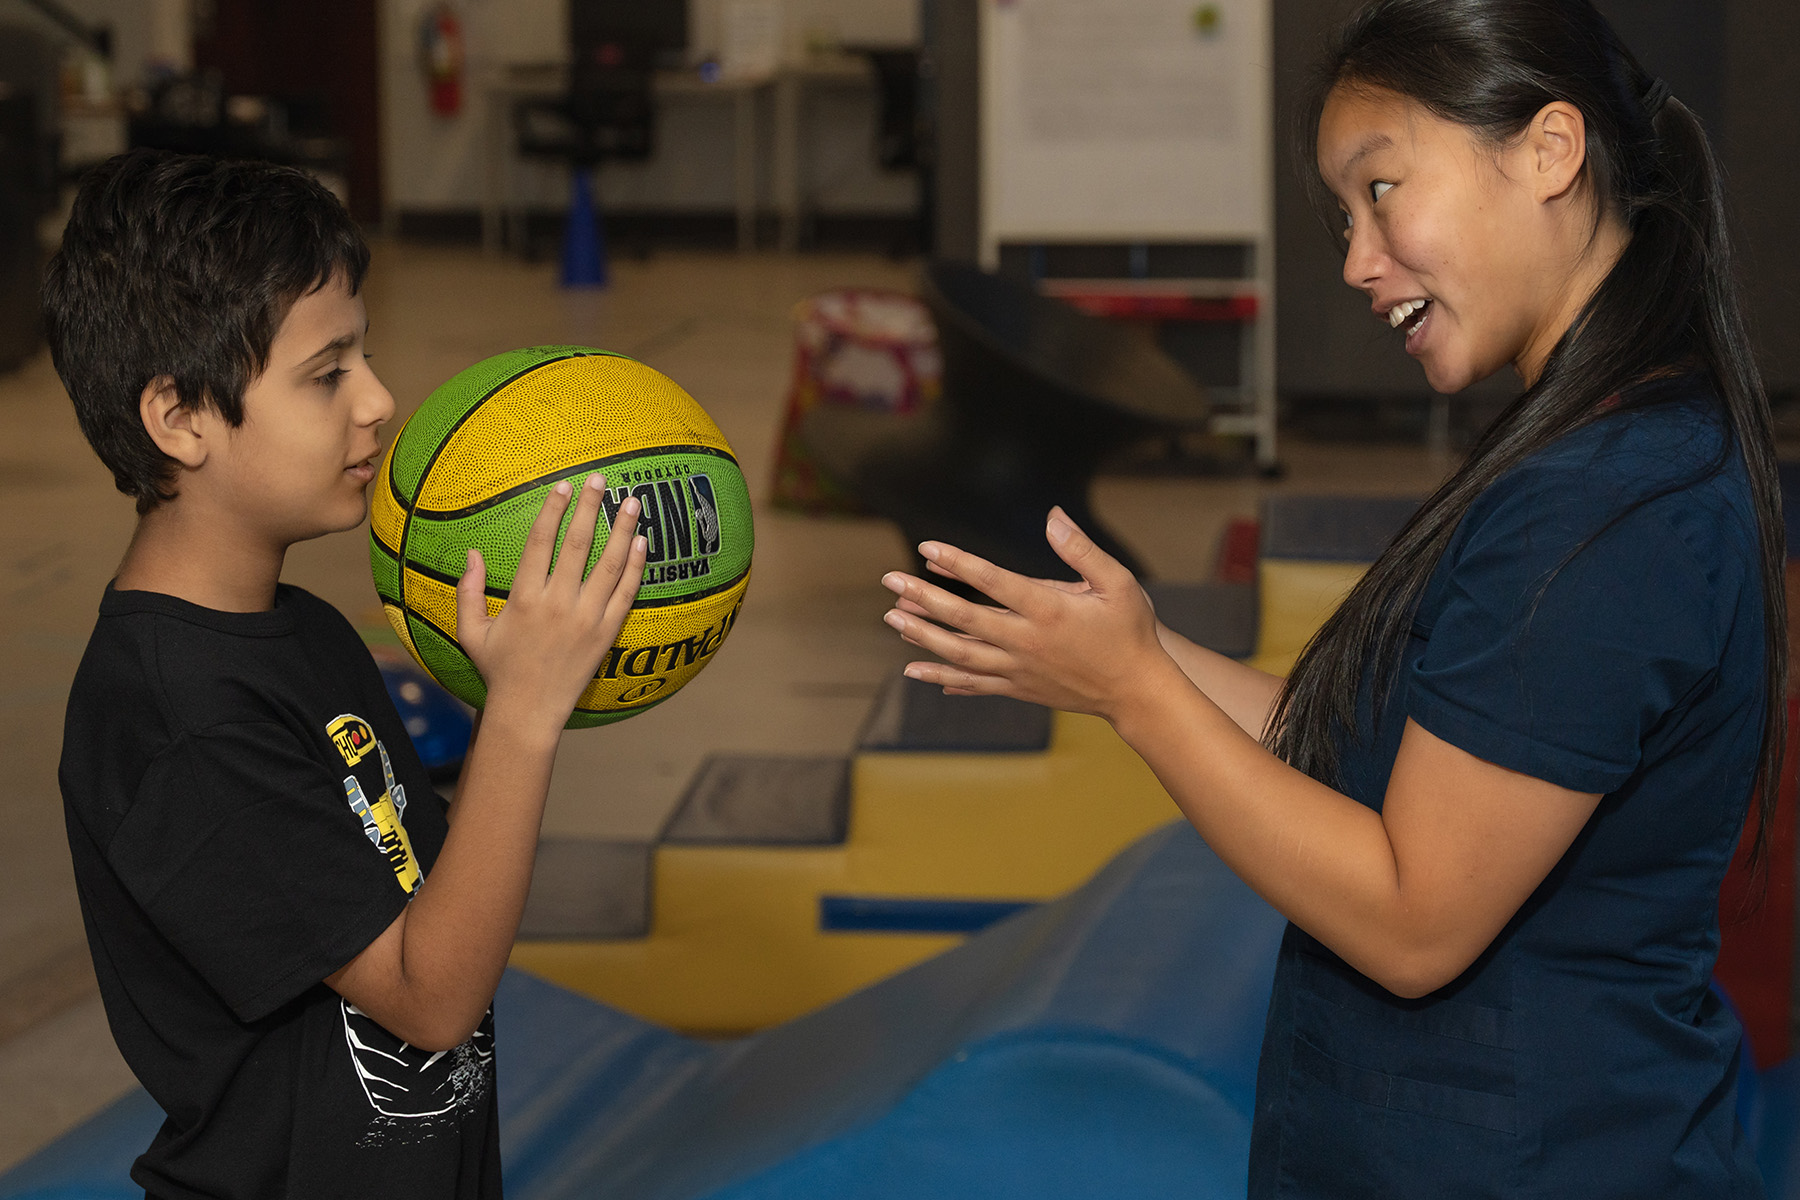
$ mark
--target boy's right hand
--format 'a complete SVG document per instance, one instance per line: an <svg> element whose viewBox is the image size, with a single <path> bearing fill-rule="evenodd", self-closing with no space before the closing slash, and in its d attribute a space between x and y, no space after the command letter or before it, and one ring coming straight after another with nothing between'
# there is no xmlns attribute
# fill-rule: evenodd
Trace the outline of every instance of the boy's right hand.
<svg viewBox="0 0 1800 1200"><path fill-rule="evenodd" d="M489 617L485 598L486 568L479 551L469 549L466 571L457 585L458 641L486 682L488 713L502 709L518 718L559 731L615 641L640 587L647 553L646 538L635 533L640 507L637 498L627 498L620 506L614 529L631 533L610 538L592 572L582 577L601 517L602 475L592 474L583 487L559 554L554 554L556 535L574 490L566 480L552 488L530 530L506 604L498 617Z"/></svg>

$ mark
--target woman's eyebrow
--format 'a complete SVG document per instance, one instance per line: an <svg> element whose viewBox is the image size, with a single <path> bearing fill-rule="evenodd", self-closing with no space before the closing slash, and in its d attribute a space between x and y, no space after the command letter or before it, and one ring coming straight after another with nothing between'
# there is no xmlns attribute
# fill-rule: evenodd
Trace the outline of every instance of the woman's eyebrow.
<svg viewBox="0 0 1800 1200"><path fill-rule="evenodd" d="M1361 145L1339 168L1339 173L1347 173L1366 157L1379 150L1392 148L1395 140L1387 133L1376 133L1367 138Z"/></svg>

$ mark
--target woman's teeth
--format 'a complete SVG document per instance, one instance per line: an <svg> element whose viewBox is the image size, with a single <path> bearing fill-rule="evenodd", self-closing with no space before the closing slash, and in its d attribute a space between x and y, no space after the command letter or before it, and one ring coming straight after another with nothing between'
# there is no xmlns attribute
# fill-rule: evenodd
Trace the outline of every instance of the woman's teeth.
<svg viewBox="0 0 1800 1200"><path fill-rule="evenodd" d="M1415 313L1423 309L1429 304L1430 300L1402 301L1389 310L1387 317L1392 328L1398 328Z"/></svg>

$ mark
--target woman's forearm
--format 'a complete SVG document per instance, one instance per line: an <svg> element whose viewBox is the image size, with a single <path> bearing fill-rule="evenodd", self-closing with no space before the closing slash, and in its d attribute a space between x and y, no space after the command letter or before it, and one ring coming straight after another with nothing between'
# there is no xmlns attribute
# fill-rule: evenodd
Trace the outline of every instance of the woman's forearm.
<svg viewBox="0 0 1800 1200"><path fill-rule="evenodd" d="M1261 742L1269 715L1285 680L1201 647L1159 622L1156 627L1159 643L1191 682L1252 738Z"/></svg>

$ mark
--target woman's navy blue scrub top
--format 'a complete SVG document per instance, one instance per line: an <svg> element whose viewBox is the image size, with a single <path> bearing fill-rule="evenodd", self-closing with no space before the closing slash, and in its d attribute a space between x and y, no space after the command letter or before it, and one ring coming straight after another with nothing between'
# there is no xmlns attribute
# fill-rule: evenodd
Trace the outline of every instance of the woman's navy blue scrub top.
<svg viewBox="0 0 1800 1200"><path fill-rule="evenodd" d="M1390 1200L1412 1197L1755 1197L1763 1191L1734 1115L1741 1027L1708 991L1718 943L1717 895L1747 811L1762 736L1765 639L1757 531L1745 468L1702 377L1646 384L1623 405L1504 475L1472 504L1423 593L1410 641L1378 722L1366 689L1358 736L1343 746L1342 785L1354 799L1379 811L1406 719L1481 759L1603 800L1564 857L1482 956L1459 979L1422 1000L1397 999L1293 925L1282 943L1262 1054L1250 1167L1250 1196Z"/></svg>

